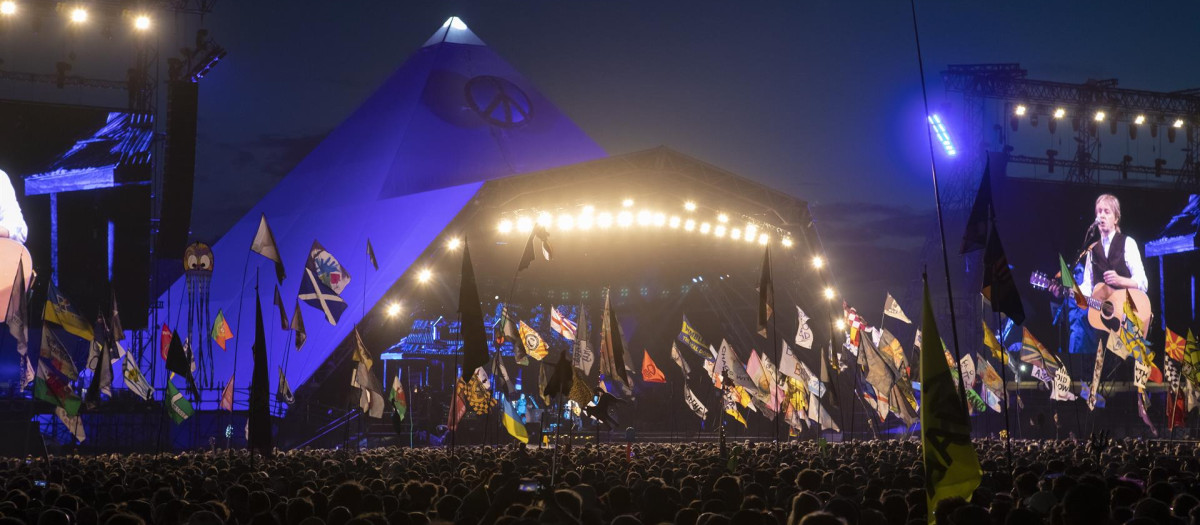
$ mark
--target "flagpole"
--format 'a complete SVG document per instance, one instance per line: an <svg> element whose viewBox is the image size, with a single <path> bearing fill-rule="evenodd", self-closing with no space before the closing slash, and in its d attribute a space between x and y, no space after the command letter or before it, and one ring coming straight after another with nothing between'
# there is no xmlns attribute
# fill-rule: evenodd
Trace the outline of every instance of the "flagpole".
<svg viewBox="0 0 1200 525"><path fill-rule="evenodd" d="M454 366L452 370L454 374L454 384L451 408L450 419L454 420L454 427L451 431L451 454L454 455L456 444L457 430L461 421L457 416L457 408L459 401L459 384L461 380L461 375L458 370L459 355L462 351L462 316L459 312L460 329L456 338L456 343L459 343L459 351L454 353Z"/></svg>
<svg viewBox="0 0 1200 525"><path fill-rule="evenodd" d="M772 285L771 303L772 319L772 343L774 347L776 355L776 359L773 367L774 381L776 392L769 392L767 393L771 400L775 405L776 410L775 417L775 438L778 450L783 445L780 436L780 418L782 410L778 402L778 397L776 393L780 390L779 382L780 376L778 368L781 362L782 351L778 336L776 308L775 297L773 286L773 264L768 267L772 271L768 276ZM771 261L769 246L766 251L768 261Z"/></svg>
<svg viewBox="0 0 1200 525"><path fill-rule="evenodd" d="M1011 356L1009 356L1003 342L998 340L1002 358L1001 366L1002 372L1002 382L1004 393L1005 436L1006 455L1008 460L1010 472L1012 468L1012 458L1011 441L1012 433L1010 423L1010 407L1009 394L1007 386L1007 366L1004 360L1011 360ZM996 326L999 327L1001 322L1001 316L999 312L996 312Z"/></svg>
<svg viewBox="0 0 1200 525"><path fill-rule="evenodd" d="M941 252L946 283L954 348L956 361L955 366L959 373L958 388L962 403L967 403L964 386L962 382L961 357L959 346L956 315L955 311L947 249L946 247L944 222L937 174L932 132L927 128L927 137L936 210L937 214ZM916 47L924 108L927 116L929 112L929 106L920 45L915 0L910 0L910 6L912 15L914 38Z"/></svg>

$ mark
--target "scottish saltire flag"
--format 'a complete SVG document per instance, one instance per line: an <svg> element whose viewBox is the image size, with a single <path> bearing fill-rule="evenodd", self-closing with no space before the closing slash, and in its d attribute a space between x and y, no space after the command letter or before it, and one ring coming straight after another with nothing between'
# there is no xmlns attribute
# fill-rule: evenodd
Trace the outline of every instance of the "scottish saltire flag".
<svg viewBox="0 0 1200 525"><path fill-rule="evenodd" d="M326 250L318 241L314 240L306 264L306 268L310 269L316 277L336 294L340 295L351 279L350 274L331 253Z"/></svg>
<svg viewBox="0 0 1200 525"><path fill-rule="evenodd" d="M346 302L330 287L324 282L320 280L311 268L306 267L304 275L301 280L298 298L307 304L323 312L328 322L335 326L347 307ZM298 342L297 347L301 346L299 331L297 333Z"/></svg>
<svg viewBox="0 0 1200 525"><path fill-rule="evenodd" d="M574 341L576 337L577 325L561 314L557 308L552 308L551 319L551 325L553 330L563 337L568 340Z"/></svg>

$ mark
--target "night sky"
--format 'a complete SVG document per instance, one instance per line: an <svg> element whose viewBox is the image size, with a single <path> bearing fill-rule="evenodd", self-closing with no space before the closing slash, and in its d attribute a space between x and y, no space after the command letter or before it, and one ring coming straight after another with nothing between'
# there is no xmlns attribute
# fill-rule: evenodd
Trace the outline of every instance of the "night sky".
<svg viewBox="0 0 1200 525"><path fill-rule="evenodd" d="M479 37L516 68L611 155L664 145L810 201L846 296L854 303L880 305L885 291L905 288L927 255L919 252L933 224L933 199L924 113L908 2L564 1L304 1L288 2L222 1L203 23L230 55L202 82L194 224L195 237L214 241L371 93L450 16L459 16ZM1091 78L1120 78L1122 87L1167 91L1200 87L1200 4L1179 2L917 2L930 102L935 109L946 99L938 74L947 64L1018 62L1035 78L1079 83ZM24 44L11 38L3 41L7 69ZM62 53L66 46L38 47L45 54ZM191 30L184 30L180 42L191 40Z"/></svg>

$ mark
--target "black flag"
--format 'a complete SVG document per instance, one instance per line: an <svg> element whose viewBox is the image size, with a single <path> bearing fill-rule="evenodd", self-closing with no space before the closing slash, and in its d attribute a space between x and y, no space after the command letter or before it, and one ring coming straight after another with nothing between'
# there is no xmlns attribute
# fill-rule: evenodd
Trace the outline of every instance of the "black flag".
<svg viewBox="0 0 1200 525"><path fill-rule="evenodd" d="M606 377L620 379L624 384L629 385L629 381L624 362L624 344L616 314L612 308L609 293L606 297L602 327L601 352L602 365L601 371Z"/></svg>
<svg viewBox="0 0 1200 525"><path fill-rule="evenodd" d="M767 334L767 323L771 318L773 314L774 295L770 264L769 247L764 250L764 257L762 265L762 272L760 277L759 290L758 323L758 334L765 338Z"/></svg>
<svg viewBox="0 0 1200 525"><path fill-rule="evenodd" d="M95 407L101 400L101 392L112 397L111 384L113 379L111 353L112 345L114 340L102 316L98 316L94 331L95 337L92 343L93 347L90 358L95 361L87 363L94 373L84 400L89 407Z"/></svg>
<svg viewBox="0 0 1200 525"><path fill-rule="evenodd" d="M267 354L261 300L256 288L256 311L255 340L252 347L254 365L250 388L248 422L248 446L251 451L257 451L265 456L270 456L272 452L272 442L269 403L269 369Z"/></svg>
<svg viewBox="0 0 1200 525"><path fill-rule="evenodd" d="M290 323L277 284L274 291L274 303L278 308L280 316L281 329L285 331L290 330Z"/></svg>
<svg viewBox="0 0 1200 525"><path fill-rule="evenodd" d="M538 225L535 226L528 239L518 268L518 272L527 268L535 258L535 238L540 245L543 256L547 261L551 260L552 254L552 250L548 241L549 234L547 230L544 226Z"/></svg>
<svg viewBox="0 0 1200 525"><path fill-rule="evenodd" d="M560 355L560 359L555 366L553 374L550 377L542 394L548 398L561 394L568 395L571 389L574 378L574 373L572 368L571 359L566 350L563 350Z"/></svg>
<svg viewBox="0 0 1200 525"><path fill-rule="evenodd" d="M369 237L366 242L366 247L367 255L374 269L374 270L378 270L378 265L375 253L371 244Z"/></svg>
<svg viewBox="0 0 1200 525"><path fill-rule="evenodd" d="M173 331L166 361L166 366L167 370L185 378L187 383L187 387L194 400L200 400L200 393L195 383L193 375L191 370L192 360L190 353L185 350L181 342L182 341L177 332Z"/></svg>
<svg viewBox="0 0 1200 525"><path fill-rule="evenodd" d="M489 360L489 356L483 316L473 269L468 246L464 246L459 304L458 310L461 315L461 329L463 345L463 361L462 376L464 380L468 380L474 375L476 368L486 365Z"/></svg>
<svg viewBox="0 0 1200 525"><path fill-rule="evenodd" d="M983 264L983 283L981 292L991 303L993 311L1004 313L1017 324L1023 324L1026 316L1004 251L994 223L991 228L991 234L987 240Z"/></svg>
<svg viewBox="0 0 1200 525"><path fill-rule="evenodd" d="M984 248L988 237L988 222L991 217L992 201L992 194L990 182L990 159L987 164L974 202L964 232L960 254L964 254Z"/></svg>

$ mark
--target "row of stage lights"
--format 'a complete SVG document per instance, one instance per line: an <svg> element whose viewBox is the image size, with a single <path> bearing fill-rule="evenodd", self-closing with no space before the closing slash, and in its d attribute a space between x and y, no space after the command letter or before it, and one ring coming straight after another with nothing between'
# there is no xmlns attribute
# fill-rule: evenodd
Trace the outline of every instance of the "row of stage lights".
<svg viewBox="0 0 1200 525"><path fill-rule="evenodd" d="M771 235L762 231L763 227L749 221L744 228L731 227L729 214L719 213L714 223L676 215L668 216L664 213L643 209L635 213L628 209L623 210L615 214L608 212L597 212L593 205L583 206L580 215L561 214L556 217L545 210L534 216L523 215L513 219L505 218L498 223L497 230L502 234L531 232L535 225L564 232L575 230L587 231L595 228L605 230L614 227L629 229L634 226L678 229L723 238L765 245L771 241ZM781 246L789 248L795 244L790 237L782 236ZM684 204L685 212L695 212L698 206L690 201ZM622 203L623 208L632 208L634 204L633 199L625 199Z"/></svg>
<svg viewBox="0 0 1200 525"><path fill-rule="evenodd" d="M1181 117L1169 117L1161 115L1156 119L1148 116L1143 113L1125 115L1130 123L1129 130L1131 138L1136 138L1137 128L1150 123L1151 136L1156 137L1159 124L1168 126L1168 137L1173 143L1176 131L1184 129L1187 125L1187 121ZM1010 126L1015 132L1020 118L1029 116L1031 125L1036 126L1038 113L1032 108L1023 104L1017 104L1013 109L1010 119ZM1116 133L1116 125L1119 118L1102 109L1098 109L1090 114L1090 120L1097 125L1108 120L1111 133ZM1051 119L1048 125L1051 133L1055 132L1056 122L1065 119L1070 115L1065 107L1056 107L1050 112L1048 107L1042 107ZM1071 118L1084 116L1080 115Z"/></svg>
<svg viewBox="0 0 1200 525"><path fill-rule="evenodd" d="M85 5L78 4L58 3L56 10L66 16L68 22L73 26L82 26L90 20L90 12ZM147 14L124 11L122 16L130 20L131 27L138 32L144 32L150 30L152 26L152 18ZM21 5L15 0L0 0L0 17L7 19L17 16L21 11Z"/></svg>
<svg viewBox="0 0 1200 525"><path fill-rule="evenodd" d="M1019 117L1028 115L1029 111L1028 107L1019 103L1014 109L1014 115ZM1108 114L1102 110L1098 110L1092 114L1092 119L1096 122L1103 122L1108 118ZM1067 112L1066 108L1058 107L1052 113L1053 118L1059 120L1066 118ZM1137 125L1142 125L1148 120L1145 114L1137 114L1131 121ZM1184 119L1180 118L1175 118L1170 126L1176 129L1182 129L1186 123ZM1163 118L1159 120L1165 122L1167 118Z"/></svg>

